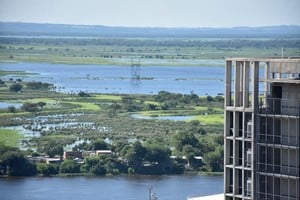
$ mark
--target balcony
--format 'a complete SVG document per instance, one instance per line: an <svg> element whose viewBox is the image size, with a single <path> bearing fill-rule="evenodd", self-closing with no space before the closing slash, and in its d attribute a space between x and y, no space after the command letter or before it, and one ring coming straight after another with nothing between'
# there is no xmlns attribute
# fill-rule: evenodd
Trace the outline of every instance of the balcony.
<svg viewBox="0 0 300 200"><path fill-rule="evenodd" d="M260 143L273 144L282 145L298 147L300 146L300 137L293 136L281 135L273 135L259 134L258 137L258 142Z"/></svg>
<svg viewBox="0 0 300 200"><path fill-rule="evenodd" d="M298 116L299 118L300 114L300 100L298 99L290 99L272 98L260 98L259 107L259 112L262 114L268 114L281 115Z"/></svg>
<svg viewBox="0 0 300 200"><path fill-rule="evenodd" d="M257 192L257 199L272 200L297 200L299 199L295 196L289 195L291 196L284 195L280 195L271 193Z"/></svg>
<svg viewBox="0 0 300 200"><path fill-rule="evenodd" d="M270 173L277 174L285 175L290 176L299 176L299 168L295 167L296 166L279 165L264 163L257 163L257 166L258 172Z"/></svg>

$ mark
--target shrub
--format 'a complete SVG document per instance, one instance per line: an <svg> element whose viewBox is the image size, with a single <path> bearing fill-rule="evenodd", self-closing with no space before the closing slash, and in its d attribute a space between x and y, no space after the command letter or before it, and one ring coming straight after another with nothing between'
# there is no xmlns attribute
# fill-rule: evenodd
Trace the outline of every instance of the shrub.
<svg viewBox="0 0 300 200"><path fill-rule="evenodd" d="M60 172L63 173L79 173L80 171L80 165L75 163L73 160L66 160L62 162L60 166Z"/></svg>
<svg viewBox="0 0 300 200"><path fill-rule="evenodd" d="M55 175L58 174L58 167L53 164L42 163L38 163L37 165L37 169L39 173L45 176Z"/></svg>
<svg viewBox="0 0 300 200"><path fill-rule="evenodd" d="M10 106L9 105L8 110L10 113L15 113L16 112L16 108L14 106Z"/></svg>
<svg viewBox="0 0 300 200"><path fill-rule="evenodd" d="M28 82L27 84L26 82L26 87L29 89L33 90L44 89L48 89L50 85L49 83L35 82Z"/></svg>
<svg viewBox="0 0 300 200"><path fill-rule="evenodd" d="M12 84L9 88L10 91L13 92L17 92L21 91L23 86L21 84L17 83L16 84Z"/></svg>
<svg viewBox="0 0 300 200"><path fill-rule="evenodd" d="M78 96L83 97L90 97L90 95L82 91L81 90L78 94Z"/></svg>
<svg viewBox="0 0 300 200"><path fill-rule="evenodd" d="M22 105L21 109L28 112L35 112L39 110L39 108L38 104L34 103L31 103L27 102Z"/></svg>

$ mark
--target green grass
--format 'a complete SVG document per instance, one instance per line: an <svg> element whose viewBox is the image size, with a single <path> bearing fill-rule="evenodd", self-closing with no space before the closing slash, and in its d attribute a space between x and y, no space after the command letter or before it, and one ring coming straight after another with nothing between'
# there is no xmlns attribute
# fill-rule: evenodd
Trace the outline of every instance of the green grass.
<svg viewBox="0 0 300 200"><path fill-rule="evenodd" d="M73 109L74 111L87 110L91 110L96 111L100 109L99 106L92 103L84 102L67 102L74 105L78 105L78 108Z"/></svg>
<svg viewBox="0 0 300 200"><path fill-rule="evenodd" d="M102 94L96 94L94 98L98 100L108 100L119 101L121 100L121 96L116 95Z"/></svg>
<svg viewBox="0 0 300 200"><path fill-rule="evenodd" d="M0 70L0 76L13 75L23 76L30 75L35 75L38 73L30 73L23 71L8 71Z"/></svg>
<svg viewBox="0 0 300 200"><path fill-rule="evenodd" d="M281 52L281 48L273 47L264 48L260 47L249 47L233 48L235 47L220 48L209 46L196 47L194 46L156 46L128 46L120 44L121 45L90 45L84 46L72 44L62 44L54 46L51 44L47 44L42 41L41 44L34 44L30 45L26 44L3 44L4 49L0 49L0 62L40 62L51 63L74 64L92 64L125 65L131 65L131 58L140 58L139 62L144 66L149 65L157 65L188 66L224 66L224 57L261 57L280 56ZM290 48L286 47L284 53L285 56L299 56L300 54L299 48ZM135 51L128 51L129 48L133 49Z"/></svg>
<svg viewBox="0 0 300 200"><path fill-rule="evenodd" d="M160 105L160 103L155 101L148 101L150 100L143 102L146 104L150 104L158 106Z"/></svg>
<svg viewBox="0 0 300 200"><path fill-rule="evenodd" d="M0 143L3 143L4 145L16 147L18 146L18 143L22 137L23 136L18 133L18 132L14 130L6 129L1 128L0 131Z"/></svg>
<svg viewBox="0 0 300 200"><path fill-rule="evenodd" d="M209 115L199 115L194 117L193 120L199 120L201 124L210 125L217 124L215 125L219 124L223 124L224 122L224 118L223 114L213 114Z"/></svg>
<svg viewBox="0 0 300 200"><path fill-rule="evenodd" d="M188 115L182 110L159 110L155 111L146 111L136 112L139 114L146 116L181 116Z"/></svg>
<svg viewBox="0 0 300 200"><path fill-rule="evenodd" d="M197 111L208 111L206 110L211 109L213 111L219 112L223 112L223 108L213 107L200 106L196 106L195 109Z"/></svg>

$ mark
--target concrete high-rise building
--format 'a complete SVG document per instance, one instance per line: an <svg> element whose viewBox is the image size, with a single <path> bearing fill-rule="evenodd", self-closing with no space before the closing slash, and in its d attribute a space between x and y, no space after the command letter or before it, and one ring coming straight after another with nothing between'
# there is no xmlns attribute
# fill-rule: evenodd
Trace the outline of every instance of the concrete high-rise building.
<svg viewBox="0 0 300 200"><path fill-rule="evenodd" d="M300 58L265 59L259 58L230 58L226 59L225 92L225 97L224 152L224 191L225 199L252 199L293 200L300 200L300 150L300 78Z"/></svg>

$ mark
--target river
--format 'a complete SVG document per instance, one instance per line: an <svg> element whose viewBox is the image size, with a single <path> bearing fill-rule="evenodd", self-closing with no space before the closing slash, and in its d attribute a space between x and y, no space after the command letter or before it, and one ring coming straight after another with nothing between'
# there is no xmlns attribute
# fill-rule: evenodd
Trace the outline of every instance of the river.
<svg viewBox="0 0 300 200"><path fill-rule="evenodd" d="M189 196L193 196L197 195L201 196L214 194L223 192L223 176L188 175L164 176L130 176L94 177L36 177L0 179L0 198L4 200L85 200L89 199L96 200L149 200L149 186L152 186L152 191L155 193L158 200L185 200Z"/></svg>
<svg viewBox="0 0 300 200"><path fill-rule="evenodd" d="M216 66L160 66L142 66L134 73L140 77L140 81L131 81L132 77L131 66L99 65L76 65L60 64L38 63L0 63L0 70L19 71L24 71L34 73L27 76L21 75L8 75L0 77L5 80L11 78L15 79L20 78L25 81L39 81L53 83L56 87L56 91L67 92L77 92L81 91L98 93L131 94L155 94L162 90L184 94L189 94L192 92L198 95L210 95L214 96L224 92L224 67Z"/></svg>

